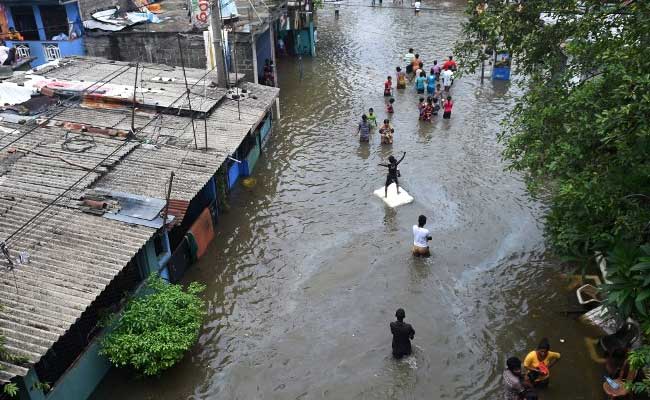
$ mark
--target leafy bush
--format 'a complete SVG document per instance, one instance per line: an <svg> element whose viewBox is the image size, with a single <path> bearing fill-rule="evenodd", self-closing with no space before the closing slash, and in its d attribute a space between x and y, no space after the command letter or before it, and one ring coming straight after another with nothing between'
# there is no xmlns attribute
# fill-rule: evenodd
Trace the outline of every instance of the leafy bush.
<svg viewBox="0 0 650 400"><path fill-rule="evenodd" d="M650 394L650 376L646 370L646 366L650 365L650 346L644 345L637 349L632 351L627 355L631 370L644 370L645 377L641 382L626 383L627 388L638 394L644 393L646 394Z"/></svg>
<svg viewBox="0 0 650 400"><path fill-rule="evenodd" d="M464 38L455 46L461 68L473 72L483 61L483 47L508 49L520 77L525 77L526 94L517 99L517 105L507 117L500 138L505 145L504 157L511 162L511 168L525 173L530 190L548 197L549 210L546 227L550 243L559 255L610 250L618 237L637 244L646 243L650 218L650 164L647 160L650 152L650 47L645 44L650 26L650 1L606 4L596 0L556 0L516 2L468 0L468 21L464 25ZM539 15L554 9L554 23L542 23Z"/></svg>
<svg viewBox="0 0 650 400"><path fill-rule="evenodd" d="M147 376L157 375L176 364L197 340L205 313L205 304L198 295L204 290L204 286L193 282L184 291L181 285L168 284L156 275L147 280L151 293L142 297L130 300L121 316L117 316L116 328L102 340L101 354L105 355L116 367L130 367Z"/></svg>
<svg viewBox="0 0 650 400"><path fill-rule="evenodd" d="M603 288L607 294L607 303L615 308L625 317L632 316L643 321L648 319L648 302L650 298L650 245L637 246L627 243L618 243L607 257L607 265L608 279L612 283L603 285Z"/></svg>

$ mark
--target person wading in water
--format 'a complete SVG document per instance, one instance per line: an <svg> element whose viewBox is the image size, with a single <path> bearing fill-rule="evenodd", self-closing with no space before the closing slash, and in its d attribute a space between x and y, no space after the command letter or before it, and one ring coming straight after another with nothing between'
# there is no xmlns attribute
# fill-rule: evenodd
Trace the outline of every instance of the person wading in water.
<svg viewBox="0 0 650 400"><path fill-rule="evenodd" d="M398 178L400 175L398 170L398 166L403 160L406 154L404 151L403 155L399 161L396 160L394 156L390 155L388 164L379 164L379 166L388 167L388 172L386 180L385 189L385 196L387 199L387 193L389 185L394 182L396 185L398 195L400 193L399 188Z"/></svg>
<svg viewBox="0 0 650 400"><path fill-rule="evenodd" d="M430 252L428 242L432 240L429 230L423 227L425 226L427 220L425 215L420 215L418 218L418 224L413 226L414 243L412 249L413 255L418 256L430 257Z"/></svg>
<svg viewBox="0 0 650 400"><path fill-rule="evenodd" d="M405 311L401 308L396 311L395 315L398 320L390 323L391 332L393 336L392 343L392 353L395 358L399 359L412 353L411 340L414 340L415 331L411 325L403 321L405 317Z"/></svg>

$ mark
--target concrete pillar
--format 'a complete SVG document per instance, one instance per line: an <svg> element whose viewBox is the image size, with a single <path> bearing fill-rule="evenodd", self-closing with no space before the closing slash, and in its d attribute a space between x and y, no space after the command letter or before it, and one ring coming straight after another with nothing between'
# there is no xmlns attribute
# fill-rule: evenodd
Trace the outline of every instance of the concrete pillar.
<svg viewBox="0 0 650 400"><path fill-rule="evenodd" d="M48 40L44 27L39 7L36 5L32 5L35 20L38 31L39 36L39 40L44 41Z"/></svg>
<svg viewBox="0 0 650 400"><path fill-rule="evenodd" d="M275 36L274 21L270 22L269 32L271 51L273 67L274 81L275 86L278 87L277 65L275 41Z"/></svg>
<svg viewBox="0 0 650 400"><path fill-rule="evenodd" d="M257 61L256 40L255 35L251 33L252 58L253 62L253 67L254 83L257 84L259 83Z"/></svg>

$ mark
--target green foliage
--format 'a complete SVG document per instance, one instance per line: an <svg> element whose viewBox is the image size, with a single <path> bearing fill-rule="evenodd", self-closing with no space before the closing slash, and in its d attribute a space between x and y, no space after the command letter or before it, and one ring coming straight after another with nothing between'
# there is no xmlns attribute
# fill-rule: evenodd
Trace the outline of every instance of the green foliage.
<svg viewBox="0 0 650 400"><path fill-rule="evenodd" d="M198 295L204 290L204 286L192 282L185 291L180 285L167 284L158 276L152 276L148 281L148 288L152 291L148 295L131 300L120 317L114 330L102 340L101 354L106 355L116 367L130 367L147 376L157 375L176 364L197 340L205 313L205 304Z"/></svg>
<svg viewBox="0 0 650 400"><path fill-rule="evenodd" d="M503 154L512 169L525 173L530 191L548 197L550 207L546 224L549 242L560 255L587 254L611 248L618 237L635 244L646 243L650 215L650 99L650 2L634 2L627 6L620 5L606 6L600 1L555 0L514 3L501 1L491 2L483 12L476 11L480 1L470 0L464 39L456 45L456 50L465 71L473 72L481 62L483 46L508 49L513 57L515 68L527 89L505 121L499 138L506 146ZM539 14L553 9L557 21L553 24L543 24Z"/></svg>
<svg viewBox="0 0 650 400"><path fill-rule="evenodd" d="M511 54L515 71L526 91L504 122L499 138L505 145L503 157L511 162L510 168L524 173L531 193L545 196L550 207L545 224L549 241L556 252L568 259L584 260L598 250L608 253L608 277L613 283L604 286L608 304L626 316L632 316L640 320L646 336L650 336L650 318L648 311L650 296L650 246L640 244L649 242L650 212L650 22L650 1L604 2L599 0L491 1L469 0L463 40L457 43L455 51L465 72L474 73L484 60L484 49L504 48ZM650 346L631 352L629 359L633 368L640 369L650 365ZM637 393L650 393L650 379L628 385ZM552 22L546 24L539 16L551 13Z"/></svg>
<svg viewBox="0 0 650 400"><path fill-rule="evenodd" d="M607 257L607 264L608 280L612 282L601 286L607 294L607 300L608 304L618 310L621 315L626 318L630 316L643 320L648 320L648 307L650 299L650 245L638 246L628 243L618 243Z"/></svg>
<svg viewBox="0 0 650 400"><path fill-rule="evenodd" d="M645 370L649 364L650 366L650 346L644 345L637 349L632 351L628 355L628 361L632 370ZM650 395L650 374L645 373L645 377L641 382L626 383L627 388L638 394L644 393Z"/></svg>
<svg viewBox="0 0 650 400"><path fill-rule="evenodd" d="M12 354L6 350L5 346L5 340L4 336L0 334L0 361L10 362L17 363L21 363L27 361L22 357L18 357ZM18 395L19 390L18 386L14 383L7 383L2 386L0 393L4 394L11 397L14 397ZM2 366L0 366L0 370L2 370ZM0 305L0 311L2 309Z"/></svg>
<svg viewBox="0 0 650 400"><path fill-rule="evenodd" d="M50 383L46 382L42 382L38 381L40 382L36 382L32 385L32 389L35 389L40 390L45 393L48 393L51 389L52 388Z"/></svg>
<svg viewBox="0 0 650 400"><path fill-rule="evenodd" d="M18 395L19 390L18 386L14 383L8 383L3 386L3 393L11 397L14 397Z"/></svg>

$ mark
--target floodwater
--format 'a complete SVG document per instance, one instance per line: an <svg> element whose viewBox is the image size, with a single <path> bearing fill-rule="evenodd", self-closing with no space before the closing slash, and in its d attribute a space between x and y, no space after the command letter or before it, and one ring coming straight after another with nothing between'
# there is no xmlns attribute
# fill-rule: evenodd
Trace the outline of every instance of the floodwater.
<svg viewBox="0 0 650 400"><path fill-rule="evenodd" d="M255 172L257 183L252 189L239 188L233 196L230 213L221 218L217 237L208 254L189 272L187 279L207 283L208 316L196 347L180 364L157 379L140 380L112 370L93 398L99 399L500 399L501 375L507 356L524 357L545 335L563 356L542 399L602 399L601 366L592 362L585 345L586 330L562 313L569 293L558 266L546 258L542 223L543 205L529 198L519 175L505 171L496 137L500 120L520 92L513 86L487 81L482 87L476 75L457 80L452 89L455 105L451 120L420 124L417 119L417 96L411 87L397 93L393 121L396 130L394 146L381 146L376 132L369 144L360 144L355 134L360 114L372 106L384 118L383 80L396 68L408 46L416 48L427 64L448 55L461 27L463 2L438 2L416 18L409 9L394 8L385 0L383 7L370 8L362 4L342 6L338 21L329 6L319 13L318 58L304 58L301 66L295 58L279 60L282 116ZM386 170L376 165L392 154L400 155L406 150L401 183L415 198L414 203L392 210L371 194L384 183ZM397 307L403 307L416 332L413 357L399 361L392 360L389 324ZM417 260L411 256L412 228L419 214L426 214L432 235L433 258Z"/></svg>

